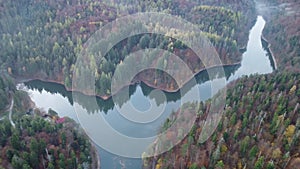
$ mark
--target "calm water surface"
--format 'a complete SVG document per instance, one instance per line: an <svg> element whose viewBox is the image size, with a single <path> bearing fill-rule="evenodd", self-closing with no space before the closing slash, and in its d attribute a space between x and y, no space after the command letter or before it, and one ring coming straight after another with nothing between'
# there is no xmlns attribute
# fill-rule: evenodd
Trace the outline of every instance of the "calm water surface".
<svg viewBox="0 0 300 169"><path fill-rule="evenodd" d="M28 82L23 85L23 90L28 91L32 100L35 102L36 106L47 111L50 108L58 112L60 116L67 116L78 122L77 116L74 109L73 105L79 106L83 110L82 114L85 116L101 116L116 130L129 136L136 137L147 137L156 135L160 127L172 111L177 110L180 106L183 99L188 100L192 100L194 93L199 91L202 101L206 100L211 97L211 82L208 77L206 72L202 72L196 76L197 84L186 84L181 90L183 93L183 98L180 97L180 93L165 93L167 100L166 102L160 102L160 100L156 98L150 98L149 94L153 89L143 84L138 84L130 87L130 96L129 100L125 100L116 104L110 99L106 101L97 98L97 106L89 104L94 97L92 97L81 95L79 103L73 103L72 93L65 90L64 86L53 83L42 82L37 80ZM243 55L241 65L235 66L229 66L225 67L226 78L227 82L234 80L244 75L248 75L257 73L260 74L270 73L274 70L267 52L263 47L261 41L261 37L265 22L261 16L258 16L256 23L250 32L247 50ZM152 104L165 105L165 109L162 115L154 121L146 124L142 124L131 122L126 119L117 111L116 107L125 105L130 103L136 107L139 111L144 111L150 108ZM140 169L142 165L141 159L133 159L120 157L109 153L100 147L98 147L101 158L101 168L106 169L121 168L125 165L129 169Z"/></svg>

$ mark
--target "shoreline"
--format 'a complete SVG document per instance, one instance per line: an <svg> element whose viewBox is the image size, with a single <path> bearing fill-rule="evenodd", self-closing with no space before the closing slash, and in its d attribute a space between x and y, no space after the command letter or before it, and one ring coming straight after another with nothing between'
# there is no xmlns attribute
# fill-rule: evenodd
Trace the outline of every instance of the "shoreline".
<svg viewBox="0 0 300 169"><path fill-rule="evenodd" d="M236 66L241 64L241 61L238 62L229 64L216 65L206 68L201 69L192 75L192 77L187 80L188 81L183 82L181 86L180 86L176 89L172 90L154 86L154 85L144 81L145 80L138 80L138 79L128 84L126 84L116 92L110 95L106 95L92 94L88 92L75 90L72 88L68 87L62 82L57 80L49 79L45 79L37 77L28 78L24 78L15 76L14 79L15 77L16 84L28 82L36 80L40 80L38 81L53 83L61 85L69 92L75 92L88 96L95 96L102 99L103 100L107 100L111 98L119 92L123 90L125 88L130 86L135 85L142 82L149 87L156 89L162 90L162 91L170 93L174 93L178 92L181 88L189 82L199 74L207 70L213 69L216 68L223 68L224 70L224 67Z"/></svg>
<svg viewBox="0 0 300 169"><path fill-rule="evenodd" d="M261 39L262 41L263 42L267 44L266 47L269 53L270 54L273 61L275 70L279 69L278 68L277 65L277 61L273 52L271 48L271 44L269 42L262 33Z"/></svg>

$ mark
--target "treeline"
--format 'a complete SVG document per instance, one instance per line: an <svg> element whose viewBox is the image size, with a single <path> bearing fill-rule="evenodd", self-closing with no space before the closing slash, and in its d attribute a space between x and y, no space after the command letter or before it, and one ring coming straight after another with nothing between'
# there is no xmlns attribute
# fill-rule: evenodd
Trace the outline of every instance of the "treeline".
<svg viewBox="0 0 300 169"><path fill-rule="evenodd" d="M1 68L5 70L10 74L17 76L39 78L45 80L53 80L65 84L69 89L72 85L73 72L79 74L86 70L76 70L81 68L75 66L76 58L84 48L84 44L91 35L102 26L120 16L138 12L155 11L170 13L187 19L194 23L198 24L203 31L208 32L206 35L213 43L220 55L223 63L232 63L240 61L241 54L237 50L246 44L246 40L248 36L248 32L255 18L253 14L253 9L254 5L246 1L242 1L238 3L229 1L218 5L223 7L211 7L218 4L204 1L186 2L176 1L172 2L163 0L150 2L146 1L140 1L137 3L121 1L98 2L74 0L61 0L53 2L37 0L21 1L12 0L0 2L0 18L1 42L0 46L1 50L0 58ZM110 95L110 82L116 66L123 60L126 55L140 49L157 47L168 50L184 57L189 53L188 51L178 52L185 48L182 43L163 36L146 34L128 38L113 48L100 60L93 60L92 55L89 61L97 68L96 75L96 93L99 95ZM189 62L195 64L193 68L198 65L197 70L203 68L199 62ZM165 83L171 83L172 79L166 78ZM189 10L191 6L197 6L193 10ZM203 17L208 15L213 17Z"/></svg>
<svg viewBox="0 0 300 169"><path fill-rule="evenodd" d="M76 128L77 128L72 121L67 120L62 124L56 124L50 120L46 120L39 116L34 117L30 115L22 115L16 122L16 128L12 127L8 120L3 120L0 124L0 151L2 152L0 158L0 168L30 169L45 168L51 169L58 168L66 169L83 168L90 168L91 166L92 160L98 160L94 158L95 152L86 136Z"/></svg>
<svg viewBox="0 0 300 169"><path fill-rule="evenodd" d="M101 111L105 113L114 108L115 104L121 107L135 92L137 88L137 85L133 85L129 87L129 96L120 94L117 98L117 100L115 96L114 100L111 98L105 100L98 97L96 99L97 103L96 107L93 103L94 98L80 93L75 94L76 99L76 103L80 104L80 105L90 113L95 113ZM48 82L44 82L39 80L35 80L24 83L28 89L41 91L44 90L53 94L58 93L63 96L67 98L71 105L73 105L73 99L74 93L66 89L65 86L55 83ZM181 91L173 92L165 92L166 96L167 102L173 101L177 101L189 91L191 87L197 85L192 81L190 81L179 90ZM219 68L210 69L210 77L207 71L204 71L196 75L195 78L197 84L201 84L207 82L210 78L214 79L219 77ZM155 88L149 86L144 83L140 84L144 96L148 96ZM235 66L228 66L224 69L226 77L227 78L240 67L237 65ZM161 100L157 98L156 102L158 105L162 104Z"/></svg>
<svg viewBox="0 0 300 169"><path fill-rule="evenodd" d="M300 75L285 72L266 75L255 75L248 77L244 77L229 85L227 92L226 107L221 120L212 136L204 143L200 143L200 134L202 130L202 120L205 120L207 110L210 106L210 101L204 104L200 104L200 110L197 112L199 116L189 134L177 145L169 151L154 158L144 159L144 168L178 168L178 166L185 168L195 169L212 168L236 168L241 169L247 167L258 169L268 168L266 169L284 168L291 169L300 167L299 144L300 146L300 118L299 114L300 110L299 100L300 94ZM179 131L171 131L176 133L179 138ZM185 111L190 109L186 106ZM167 132L167 136L172 134ZM164 128L169 127L166 124ZM194 103L189 106L193 107Z"/></svg>

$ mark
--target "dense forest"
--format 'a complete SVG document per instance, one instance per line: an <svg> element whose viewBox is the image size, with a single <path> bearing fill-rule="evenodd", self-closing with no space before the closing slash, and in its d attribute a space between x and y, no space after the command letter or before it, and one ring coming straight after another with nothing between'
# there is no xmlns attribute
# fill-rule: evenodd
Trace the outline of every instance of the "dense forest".
<svg viewBox="0 0 300 169"><path fill-rule="evenodd" d="M67 169L80 168L96 168L98 160L97 152L83 132L77 129L78 125L73 121L67 118L62 118L65 120L60 122L58 116L52 116L58 119L55 121L49 117L47 118L37 114L41 113L36 109L34 115L27 113L25 116L23 112L15 121L16 127L12 126L8 119L2 120L0 124L0 150L1 154L0 159L0 168L29 169L46 168L50 169L61 168ZM48 114L53 114L53 111Z"/></svg>
<svg viewBox="0 0 300 169"><path fill-rule="evenodd" d="M79 76L85 72L84 68L79 68L74 65L79 52L84 48L84 44L92 34L102 26L118 17L133 13L149 11L158 11L172 14L180 16L189 21L198 25L216 48L224 64L238 63L241 59L241 52L238 50L245 47L247 41L248 33L255 20L255 9L254 2L244 0L237 3L231 1L219 3L208 1L198 1L188 2L177 0L171 3L165 0L149 2L147 1L137 1L135 5L126 1L105 2L107 1L98 2L74 0L44 1L39 0L19 1L0 1L0 18L1 42L0 47L2 51L0 57L1 69L16 77L31 78L36 78L44 80L55 81L66 85L69 89L72 85L73 72ZM140 49L157 47L168 50L180 56L189 64L192 64L191 69L196 72L204 68L200 61L195 62L187 56L194 55L183 45L175 40L165 36L153 34L142 34L125 39L114 47L100 59L96 59L91 55L87 64L90 66L96 66L96 94L101 96L110 95L110 83L116 67L129 53L136 51ZM149 85L155 86L154 79L148 81ZM171 88L170 86L161 86L166 89ZM98 42L105 43L105 40ZM147 76L152 77L153 73ZM170 79L166 81L172 83Z"/></svg>
<svg viewBox="0 0 300 169"><path fill-rule="evenodd" d="M177 145L174 148L163 154L152 158L144 158L144 168L185 168L194 169L217 168L235 168L240 169L244 168L267 169L283 168L292 169L300 168L300 158L299 154L300 150L300 134L299 99L300 95L299 68L299 2L291 0L272 0L268 1L257 1L258 9L258 13L263 15L267 22L263 39L269 42L270 51L273 55L278 66L278 70L269 75L253 75L239 79L229 84L228 87L226 107L224 111L222 119L218 125L217 129L210 138L206 142L202 143L199 138L202 130L202 118L206 117L206 113L210 106L210 101L203 103L197 104L200 108L196 122L188 135ZM166 138L162 138L163 143L171 143L173 137L180 137L180 131L171 131ZM172 125L172 117L169 118L162 127L163 131ZM185 110L193 109L195 102L185 106L181 108Z"/></svg>
<svg viewBox="0 0 300 169"><path fill-rule="evenodd" d="M73 103L72 93L64 89L72 90L72 79L77 76L82 76L94 69L96 94L108 100L96 99L104 113L114 108L115 104L120 105L129 100L120 98L120 102L113 102L110 98L112 76L119 73L116 69L129 54L140 50L154 48L163 49L177 55L185 62L195 75L205 67L187 45L172 37L151 33L135 35L122 40L106 53L99 53L98 47L109 42L105 39L101 39L95 44L84 62L86 66L75 66L77 58L86 47L86 42L98 29L119 17L140 12L161 12L178 16L196 25L214 46L224 65L235 65L226 76L236 70L247 42L250 28L254 25L257 14L262 14L267 22L262 38L269 43L268 48L273 55L279 70L267 75L256 75L246 76L232 82L228 86L225 109L216 130L206 142L201 142L200 136L205 118L211 105L211 100L206 102L185 104L181 109L173 113L161 128L163 132L172 125L173 119L182 110L188 113L191 108L199 107L196 121L188 135L174 148L163 154L150 158L143 158L144 169L182 168L195 169L217 168L222 169L242 168L269 169L279 168L300 169L300 74L299 11L300 3L295 0L278 0L256 1L258 8L252 0L171 0L142 1L138 0L105 0L101 1L81 0L13 0L7 1L1 0L0 5L0 74L0 169L8 168L25 169L50 168L97 168L97 152L78 125L68 118L60 118L54 111L49 110L48 114L38 109L33 109L34 105L30 100L28 94L16 89L15 79L41 79L40 83L27 87L52 92L63 91L68 100ZM132 82L143 82L142 85L147 85L143 92L147 97L156 87L171 92L179 88L186 90L185 86L178 85L170 75L160 71L146 70L135 77ZM91 106L88 97L89 91L81 91L79 102L90 112L95 112L100 108ZM172 130L161 143L172 143L173 138L182 136L182 131ZM129 34L135 28L148 29L138 21L121 30ZM51 91L51 84L43 82L48 81L62 84L55 91ZM175 101L181 97L178 91L166 101ZM198 73L197 82L206 81L208 77ZM169 66L167 60L161 59L157 63L165 67ZM15 125L7 118L9 112L13 112L12 119ZM136 91L135 86L130 86L130 95ZM180 31L180 36L195 35ZM154 25L158 29L167 29L159 25ZM131 63L145 64L141 61ZM131 68L137 65L125 65ZM167 34L172 35L171 29Z"/></svg>
<svg viewBox="0 0 300 169"><path fill-rule="evenodd" d="M172 149L165 153L157 157L144 159L144 168L154 168L158 169L165 168L186 168L193 169L214 168L243 169L241 168L270 169L281 168L294 169L300 167L300 118L299 114L300 108L299 104L300 90L300 74L286 73L287 72L265 75L253 75L249 77L244 77L234 82L229 84L227 93L226 106L222 119L218 125L217 129L209 139L205 143L200 142L200 135L203 125L202 120L205 120L207 110L210 106L210 102L200 103L200 108L197 113L198 117L190 133L177 145ZM165 135L170 136L180 137L180 131L177 130ZM165 124L163 129L169 127L172 123L172 117ZM189 110L189 106L194 107L196 103L193 103L183 109ZM174 137L167 137L170 141ZM164 144L169 141L164 140Z"/></svg>

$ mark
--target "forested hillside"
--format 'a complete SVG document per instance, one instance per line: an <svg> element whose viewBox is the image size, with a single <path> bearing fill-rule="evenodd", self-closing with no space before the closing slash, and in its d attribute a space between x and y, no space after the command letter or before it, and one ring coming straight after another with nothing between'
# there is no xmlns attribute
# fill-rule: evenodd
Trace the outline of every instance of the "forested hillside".
<svg viewBox="0 0 300 169"><path fill-rule="evenodd" d="M118 17L138 12L153 11L158 11L172 14L180 16L198 25L206 34L216 48L224 64L238 63L241 59L241 54L238 49L245 47L248 37L248 33L256 18L255 13L254 2L245 0L237 2L231 1L218 2L208 1L186 1L178 0L170 2L165 0L155 1L140 1L127 3L129 1L103 1L99 2L72 0L44 1L40 0L0 1L0 24L1 42L0 47L2 51L0 57L1 69L5 70L10 74L16 77L36 78L44 80L55 81L64 84L69 88L71 87L73 71L79 74L85 71L74 67L78 53L84 48L84 44L91 35L102 26ZM130 53L140 49L154 47L165 49L175 53L183 57L191 54L186 48L168 37L152 34L146 34L128 38L108 52L102 59L95 59L91 56L89 65L97 65L96 80L97 94L101 96L110 95L110 81L116 67L125 56ZM199 71L204 67L198 62L189 61L196 64L197 68L191 70Z"/></svg>
<svg viewBox="0 0 300 169"><path fill-rule="evenodd" d="M144 159L144 168L187 168L191 169L216 168L226 168L230 169L235 168L239 169L246 168L264 169L281 168L294 169L300 167L300 108L299 104L300 92L300 75L291 73L276 73L278 74L260 75L255 75L248 77L244 77L228 85L226 105L222 119L213 135L205 143L199 143L199 136L202 130L201 121L205 119L210 102L200 104L202 108L197 112L198 118L191 131L181 143L169 151L157 157L148 159ZM174 131L176 137L180 137L179 131ZM172 124L171 119L166 122ZM188 106L185 110L189 110Z"/></svg>
<svg viewBox="0 0 300 169"><path fill-rule="evenodd" d="M26 115L22 115L19 119L15 121L16 125L16 129L12 127L8 120L1 121L0 126L0 168L28 169L49 168L47 169L63 168L67 169L80 168L96 168L98 159L95 148L93 147L85 134L77 129L78 127L74 122L67 119L62 123L59 123L51 120L47 120L39 116Z"/></svg>
<svg viewBox="0 0 300 169"><path fill-rule="evenodd" d="M278 67L281 69L286 69L294 71L299 71L300 65L300 32L299 28L300 20L300 11L299 13L300 2L292 0L270 0L258 3L265 9L261 9L260 13L266 18L267 22L266 27L264 31L264 35L270 43L270 47L278 63ZM266 5L265 7L262 5Z"/></svg>
<svg viewBox="0 0 300 169"><path fill-rule="evenodd" d="M249 77L244 77L228 85L228 87L226 107L222 119L213 135L205 143L200 143L200 134L202 130L201 122L205 119L207 110L210 106L210 101L200 104L201 108L198 113L198 117L191 131L182 142L169 151L156 157L144 159L144 168L186 168L193 169L216 168L240 169L244 168L267 169L279 168L296 169L300 168L300 117L299 96L300 98L299 79L299 23L299 2L291 0L276 0L274 1L257 1L258 9L258 13L263 15L267 22L263 38L269 42L269 46L276 61L279 70L269 75L253 75ZM173 140L171 136L180 137L180 131L171 131L163 141L167 142ZM172 124L172 117L162 126L163 131ZM189 111L189 106L182 107L185 111ZM196 106L193 102L190 107Z"/></svg>
<svg viewBox="0 0 300 169"><path fill-rule="evenodd" d="M194 75L205 68L203 63L187 45L170 36L175 30L168 30L166 36L151 33L134 35L121 41L104 54L98 51L98 46L111 43L106 38L100 39L92 47L84 61L76 67L76 61L82 50L87 48L86 43L91 36L103 26L120 17L141 12L162 12L180 17L196 25L210 41L218 53L223 64L235 66L227 70L226 76L237 70L247 43L250 28L254 25L257 14L261 14L267 22L262 38L268 42L270 51L274 57L278 68L275 72L265 75L251 75L232 82L227 86L226 106L221 120L216 130L208 140L202 144L200 134L203 130L203 124L211 106L211 99L206 102L185 104L181 109L188 114L192 108L199 107L196 121L188 135L172 149L158 156L143 159L144 169L186 168L191 169L242 169L246 168L265 169L283 168L292 169L300 169L300 48L299 11L300 3L296 0L269 0L265 1L255 0L154 0L149 1L133 0L104 0L98 1L82 0L0 0L0 152L0 168L30 169L47 168L97 168L97 152L78 125L68 118L60 117L51 110L47 113L35 108L27 93L16 89L15 79L20 80L37 79L42 81L28 86L29 89L34 88L50 92L61 92L73 104L72 93L65 90L72 90L72 79L92 73L87 70L95 70L95 93L105 99L97 100L99 107L95 107L88 97L93 91L84 90L79 96L84 108L93 112L99 109L106 112L117 105L121 106L126 100L121 100L119 104L108 98L113 94L111 90L111 81L118 65L126 65L130 68L150 62L146 57L127 65L123 61L129 54L144 49L156 48L168 51L179 56L191 70ZM151 69L138 73L130 83L143 81L149 88L142 92L146 97L155 89L161 89L168 92L177 92L173 98L166 98L168 102L177 101L182 95L173 77L161 71ZM171 130L162 141L157 139L153 145L158 147L158 143L173 144L174 138L182 138L182 130ZM143 30L148 28L137 22L120 29L128 34L137 27ZM165 130L172 125L174 118L179 114L180 109L172 114L160 130ZM162 57L151 61L165 67L173 66ZM178 36L198 36L201 32L179 32ZM207 76L196 77L199 83L208 80ZM53 88L47 81L63 84ZM153 23L157 29L167 29L161 25ZM187 115L184 120L190 120ZM256 12L255 1L258 5ZM135 93L135 89L128 94Z"/></svg>

